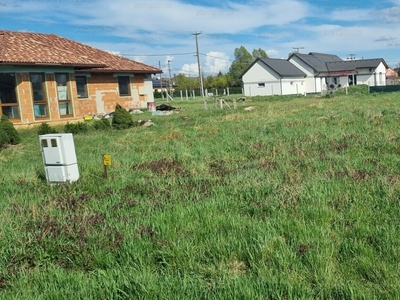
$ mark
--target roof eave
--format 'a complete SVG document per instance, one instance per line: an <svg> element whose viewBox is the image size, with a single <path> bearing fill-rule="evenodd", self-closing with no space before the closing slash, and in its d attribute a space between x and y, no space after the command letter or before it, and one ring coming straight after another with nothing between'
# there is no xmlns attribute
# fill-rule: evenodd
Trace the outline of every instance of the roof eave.
<svg viewBox="0 0 400 300"><path fill-rule="evenodd" d="M90 70L85 70L85 72L89 71L95 73L127 73L146 74L155 74L162 73L162 70L157 69L155 70L129 70L111 69L88 69ZM75 70L78 72L81 70Z"/></svg>
<svg viewBox="0 0 400 300"><path fill-rule="evenodd" d="M107 66L103 64L99 64L95 65L93 64L85 64L65 63L57 63L37 62L20 62L4 61L0 61L0 65L22 66L48 66L69 67L90 68L102 68L107 67Z"/></svg>

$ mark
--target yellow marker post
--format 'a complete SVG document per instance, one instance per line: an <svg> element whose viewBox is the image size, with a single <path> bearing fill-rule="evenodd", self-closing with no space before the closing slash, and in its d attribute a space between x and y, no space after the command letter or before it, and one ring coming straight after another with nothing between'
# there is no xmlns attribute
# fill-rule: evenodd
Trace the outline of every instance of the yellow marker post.
<svg viewBox="0 0 400 300"><path fill-rule="evenodd" d="M111 164L111 155L107 154L103 154L102 158L103 158L104 174L104 178L108 178L107 170L107 166L110 166Z"/></svg>

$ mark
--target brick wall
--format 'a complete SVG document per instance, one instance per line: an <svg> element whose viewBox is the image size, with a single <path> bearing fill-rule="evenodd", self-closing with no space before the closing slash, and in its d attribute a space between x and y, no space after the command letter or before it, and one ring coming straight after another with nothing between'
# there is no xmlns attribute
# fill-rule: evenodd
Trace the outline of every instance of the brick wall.
<svg viewBox="0 0 400 300"><path fill-rule="evenodd" d="M117 78L112 75L114 74L102 73L92 73L90 77L87 77L87 83L89 98L78 98L75 90L74 108L75 107L76 116L95 115L105 113L113 112L117 103L126 109L135 108L142 108L147 107L147 100L145 95L139 95L139 88L144 86L144 82L145 75L140 74L130 78L131 82L130 86L131 90L131 96L119 96Z"/></svg>
<svg viewBox="0 0 400 300"><path fill-rule="evenodd" d="M99 114L113 112L117 103L126 109L135 108L146 108L148 99L147 95L139 95L144 85L145 74L135 74L130 80L131 96L119 96L118 84L117 79L112 73L92 73L87 79L88 98L78 98L75 80L75 75L70 73L69 78L68 91L70 94L71 103L74 113L74 117L61 117L60 119L57 92L57 86L55 80L55 75L52 73L46 73L46 90L48 101L49 118L39 120L34 118L33 104L31 88L31 84L29 78L29 73L17 73L18 85L17 87L22 123L15 119L14 124L28 124L38 122L49 122L66 121L76 119L81 119L87 115L97 115Z"/></svg>

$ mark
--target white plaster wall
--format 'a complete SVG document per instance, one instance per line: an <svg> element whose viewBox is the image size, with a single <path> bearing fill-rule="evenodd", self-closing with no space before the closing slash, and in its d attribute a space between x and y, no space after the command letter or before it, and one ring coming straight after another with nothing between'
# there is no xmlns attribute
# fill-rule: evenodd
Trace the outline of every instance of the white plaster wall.
<svg viewBox="0 0 400 300"><path fill-rule="evenodd" d="M264 87L260 87L259 88L258 83L248 83L244 84L244 92L245 96L262 96L279 95L281 94L279 81L270 81L268 82L262 82L266 85Z"/></svg>
<svg viewBox="0 0 400 300"><path fill-rule="evenodd" d="M283 95L303 95L305 91L305 80L293 79L288 78L286 79L282 79L282 85Z"/></svg>
<svg viewBox="0 0 400 300"><path fill-rule="evenodd" d="M252 66L244 75L242 79L244 83L255 83L278 80L280 78L278 74L263 64L263 63L258 62Z"/></svg>
<svg viewBox="0 0 400 300"><path fill-rule="evenodd" d="M381 62L376 69L371 72L369 69L358 69L357 82L357 84L368 84L371 86L382 86L386 85L386 68L382 62Z"/></svg>
<svg viewBox="0 0 400 300"><path fill-rule="evenodd" d="M290 62L306 74L307 76L305 79L305 86L304 88L306 93L314 93L321 92L321 82L320 78L316 77L313 77L316 75L314 69L312 68L297 57L293 56L289 61Z"/></svg>
<svg viewBox="0 0 400 300"><path fill-rule="evenodd" d="M279 76L277 73L266 66L261 62L257 62L245 73L242 79L244 86L244 92L245 96L266 96L276 94L280 95L281 93L280 89ZM262 83L266 86L262 87L259 87L259 83Z"/></svg>

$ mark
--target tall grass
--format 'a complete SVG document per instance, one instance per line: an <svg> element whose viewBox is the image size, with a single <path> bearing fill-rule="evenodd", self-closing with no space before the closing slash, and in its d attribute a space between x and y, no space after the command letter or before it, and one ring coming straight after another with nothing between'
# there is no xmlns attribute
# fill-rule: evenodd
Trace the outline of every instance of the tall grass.
<svg viewBox="0 0 400 300"><path fill-rule="evenodd" d="M168 116L135 115L134 120L152 118L155 126L147 128L139 127L121 131L93 132L74 136L81 177L77 183L51 186L45 182L42 160L36 130L21 131L22 144L1 151L0 230L1 257L0 268L0 295L2 299L227 299L399 299L400 166L399 94L366 95L358 92L348 96L338 94L332 98L310 97L252 98L236 109L217 109L211 106L205 111L202 100L170 103L182 107L182 111ZM111 153L113 164L109 169L109 178L104 180L101 159L103 153ZM244 111L246 106L254 106L252 111Z"/></svg>

